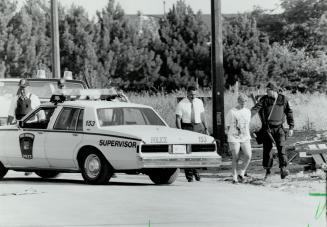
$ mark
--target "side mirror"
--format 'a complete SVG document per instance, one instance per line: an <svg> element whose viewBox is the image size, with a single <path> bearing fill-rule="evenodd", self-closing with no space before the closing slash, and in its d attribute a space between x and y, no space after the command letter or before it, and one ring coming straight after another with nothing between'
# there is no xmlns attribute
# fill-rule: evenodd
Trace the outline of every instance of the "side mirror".
<svg viewBox="0 0 327 227"><path fill-rule="evenodd" d="M18 122L19 127L22 128L24 127L24 122L20 120Z"/></svg>

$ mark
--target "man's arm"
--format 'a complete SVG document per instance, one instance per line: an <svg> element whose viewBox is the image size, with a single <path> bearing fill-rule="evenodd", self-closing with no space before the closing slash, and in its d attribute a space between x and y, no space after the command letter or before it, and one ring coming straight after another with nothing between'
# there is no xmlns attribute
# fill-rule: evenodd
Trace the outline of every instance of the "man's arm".
<svg viewBox="0 0 327 227"><path fill-rule="evenodd" d="M205 112L201 112L200 117L201 117L201 121L202 123L206 134L209 135L209 132L207 126L207 122Z"/></svg>
<svg viewBox="0 0 327 227"><path fill-rule="evenodd" d="M286 98L285 108L284 112L286 116L287 122L287 123L289 126L289 136L292 136L293 134L294 123L293 112L292 108L288 100Z"/></svg>
<svg viewBox="0 0 327 227"><path fill-rule="evenodd" d="M37 108L37 107L41 105L40 98L39 100L38 96L34 95L31 95L31 107L33 110ZM37 114L37 121L45 120L46 119L45 114L46 113L42 110L43 111L39 111Z"/></svg>
<svg viewBox="0 0 327 227"><path fill-rule="evenodd" d="M180 115L176 114L176 127L179 129L181 129L181 119L182 119Z"/></svg>

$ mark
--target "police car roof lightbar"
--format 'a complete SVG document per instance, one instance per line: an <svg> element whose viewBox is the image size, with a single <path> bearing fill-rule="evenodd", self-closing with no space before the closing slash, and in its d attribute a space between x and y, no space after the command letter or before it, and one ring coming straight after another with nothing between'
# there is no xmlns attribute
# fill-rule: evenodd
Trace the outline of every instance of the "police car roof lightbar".
<svg viewBox="0 0 327 227"><path fill-rule="evenodd" d="M84 100L103 100L110 101L115 99L116 98L120 98L119 102L120 101L128 102L123 94L118 93L116 89L112 87L113 88L103 89L59 89L53 92L53 94L50 100L50 102L56 103L65 102L63 101Z"/></svg>

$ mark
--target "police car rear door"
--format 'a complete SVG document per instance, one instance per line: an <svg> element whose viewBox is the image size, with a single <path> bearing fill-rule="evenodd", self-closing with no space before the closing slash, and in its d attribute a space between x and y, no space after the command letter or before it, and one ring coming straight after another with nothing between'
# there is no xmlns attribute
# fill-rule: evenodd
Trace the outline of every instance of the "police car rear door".
<svg viewBox="0 0 327 227"><path fill-rule="evenodd" d="M51 166L60 169L77 169L76 163L73 156L78 144L82 141L83 137L82 130L83 132L83 121L84 109L80 108L72 107L63 107L54 123L53 128L47 136L46 141L46 152L49 162Z"/></svg>

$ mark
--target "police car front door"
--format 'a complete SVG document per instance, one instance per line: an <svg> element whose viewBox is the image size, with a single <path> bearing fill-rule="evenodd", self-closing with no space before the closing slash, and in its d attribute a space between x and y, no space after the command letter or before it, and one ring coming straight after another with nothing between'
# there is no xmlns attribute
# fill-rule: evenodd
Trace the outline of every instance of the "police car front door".
<svg viewBox="0 0 327 227"><path fill-rule="evenodd" d="M45 155L44 148L44 144L46 132L41 130L33 129L24 129L24 130L20 132L18 136L19 142L20 152L20 156L17 161L20 160L21 165L25 167L36 168L45 168L49 167L49 164Z"/></svg>
<svg viewBox="0 0 327 227"><path fill-rule="evenodd" d="M83 139L83 134L79 133L82 129L84 110L77 108L64 107L61 111L54 125L53 130L51 130L47 136L46 141L46 152L50 165L58 169L71 169L73 170L78 168L75 161L73 156L76 149L78 145Z"/></svg>
<svg viewBox="0 0 327 227"><path fill-rule="evenodd" d="M41 107L36 110L24 120L22 127L17 131L17 140L19 149L16 150L15 160L15 164L22 167L35 168L49 168L49 163L45 154L45 140L47 132L48 121L52 114L54 109L53 107Z"/></svg>

